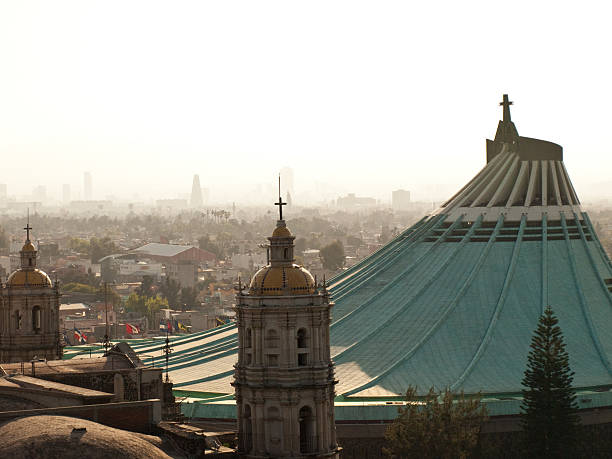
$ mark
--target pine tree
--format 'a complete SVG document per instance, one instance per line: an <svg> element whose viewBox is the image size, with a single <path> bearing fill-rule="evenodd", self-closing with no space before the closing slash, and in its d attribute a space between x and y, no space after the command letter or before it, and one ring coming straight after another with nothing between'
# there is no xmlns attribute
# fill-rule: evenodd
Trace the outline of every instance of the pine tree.
<svg viewBox="0 0 612 459"><path fill-rule="evenodd" d="M522 384L527 388L523 390L522 417L521 421L525 436L526 456L536 458L550 458L573 457L576 452L579 421L575 394L572 388L573 373L570 369L568 355L557 319L549 305L540 319L531 343L527 366Z"/></svg>

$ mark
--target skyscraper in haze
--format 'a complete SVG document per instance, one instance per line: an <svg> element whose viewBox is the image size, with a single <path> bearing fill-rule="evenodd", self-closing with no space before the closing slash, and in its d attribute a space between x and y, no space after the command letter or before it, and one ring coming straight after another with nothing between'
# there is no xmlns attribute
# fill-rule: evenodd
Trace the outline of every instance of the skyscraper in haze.
<svg viewBox="0 0 612 459"><path fill-rule="evenodd" d="M71 198L71 188L69 184L63 184L62 189L62 200L64 204L68 204L70 202Z"/></svg>
<svg viewBox="0 0 612 459"><path fill-rule="evenodd" d="M92 177L90 172L85 172L84 175L84 200L92 200L92 194L93 196L92 187Z"/></svg>
<svg viewBox="0 0 612 459"><path fill-rule="evenodd" d="M401 189L400 190L396 190L392 192L392 208L395 210L408 210L411 204L410 201L410 191Z"/></svg>
<svg viewBox="0 0 612 459"><path fill-rule="evenodd" d="M287 192L294 196L294 173L292 168L287 166L282 168L280 172L281 178L281 183L283 194L286 194L283 192Z"/></svg>
<svg viewBox="0 0 612 459"><path fill-rule="evenodd" d="M32 197L33 201L36 201L41 202L46 201L47 197L47 193L46 188L44 185L38 185L40 186L36 186L33 190Z"/></svg>
<svg viewBox="0 0 612 459"><path fill-rule="evenodd" d="M5 184L0 184L0 201L3 201L7 199L7 185Z"/></svg>
<svg viewBox="0 0 612 459"><path fill-rule="evenodd" d="M190 206L193 208L199 208L203 206L202 191L200 184L199 175L195 174L193 178L191 197L190 202Z"/></svg>

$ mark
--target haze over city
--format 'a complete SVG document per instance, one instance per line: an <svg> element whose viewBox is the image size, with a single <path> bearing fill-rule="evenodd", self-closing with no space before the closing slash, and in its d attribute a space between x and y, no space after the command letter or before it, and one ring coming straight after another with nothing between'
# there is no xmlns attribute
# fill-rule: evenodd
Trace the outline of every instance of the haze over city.
<svg viewBox="0 0 612 459"><path fill-rule="evenodd" d="M315 1L0 0L0 335L0 457L72 459L119 457L126 459L243 458L309 459L574 458L609 459L612 446L612 163L610 140L612 8L605 2L499 2Z"/></svg>
<svg viewBox="0 0 612 459"><path fill-rule="evenodd" d="M589 1L578 9L558 2L514 2L511 6L486 2L418 4L405 3L311 2L307 5L287 2L5 2L0 7L0 153L5 159L0 176L10 195L28 195L36 185L45 185L48 194L61 199L62 184L71 184L74 196L83 193L83 172L92 171L95 198L152 199L189 195L193 174L198 173L213 202L256 200L268 203L270 196L257 196L257 184L274 184L274 177L284 165L295 170L295 189L308 201L317 202L348 192L389 200L392 189L410 189L415 199L442 201L485 164L485 137L492 138L501 112L497 104L502 93L509 93L520 134L550 139L564 146L564 158L580 196L609 196L612 162L608 137L611 65L606 57L611 40L606 3Z"/></svg>

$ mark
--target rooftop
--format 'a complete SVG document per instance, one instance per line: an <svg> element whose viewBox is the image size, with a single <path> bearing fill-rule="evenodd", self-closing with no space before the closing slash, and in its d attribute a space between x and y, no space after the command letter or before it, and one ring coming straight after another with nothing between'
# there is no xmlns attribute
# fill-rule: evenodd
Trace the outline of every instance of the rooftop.
<svg viewBox="0 0 612 459"><path fill-rule="evenodd" d="M155 243L149 243L141 247L133 250L135 252L141 253L154 256L172 257L192 248L195 246L189 246L169 244Z"/></svg>
<svg viewBox="0 0 612 459"><path fill-rule="evenodd" d="M73 373L81 373L93 371L98 371L122 369L129 369L134 367L126 357L122 355L114 355L112 354L106 357L96 356L92 358L85 358L77 360L54 360L35 362L35 373L41 375L50 374ZM0 369L4 374L21 373L21 363L1 363ZM26 361L25 366L27 372L31 371L31 364Z"/></svg>

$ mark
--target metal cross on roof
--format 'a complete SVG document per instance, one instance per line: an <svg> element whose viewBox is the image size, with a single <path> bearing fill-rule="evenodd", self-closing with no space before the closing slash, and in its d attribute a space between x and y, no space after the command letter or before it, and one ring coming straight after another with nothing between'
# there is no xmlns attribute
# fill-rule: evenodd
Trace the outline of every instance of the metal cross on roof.
<svg viewBox="0 0 612 459"><path fill-rule="evenodd" d="M503 122L507 122L511 121L510 109L510 105L513 105L513 101L509 101L508 95L504 93L502 102L499 103L500 106L503 106Z"/></svg>
<svg viewBox="0 0 612 459"><path fill-rule="evenodd" d="M282 206L287 205L287 203L282 201L282 198L280 188L280 174L279 177L279 202L278 202L274 204L279 206L279 220L283 220L282 213Z"/></svg>
<svg viewBox="0 0 612 459"><path fill-rule="evenodd" d="M29 208L28 206L27 213L27 224L25 228L22 229L26 230L27 235L26 236L26 240L29 241L30 239L30 231L32 228L29 224Z"/></svg>
<svg viewBox="0 0 612 459"><path fill-rule="evenodd" d="M30 239L30 230L33 228L29 225L29 221L26 226L22 229L26 230L27 236L26 235L26 240L29 241Z"/></svg>

